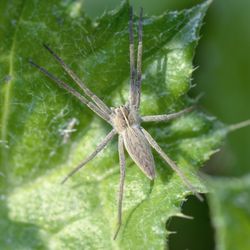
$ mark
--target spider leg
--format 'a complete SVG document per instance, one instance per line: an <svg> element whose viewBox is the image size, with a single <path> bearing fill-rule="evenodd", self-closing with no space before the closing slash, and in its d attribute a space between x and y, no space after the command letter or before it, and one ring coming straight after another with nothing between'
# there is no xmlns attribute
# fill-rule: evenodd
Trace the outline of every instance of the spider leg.
<svg viewBox="0 0 250 250"><path fill-rule="evenodd" d="M145 129L141 128L145 136L149 143L158 153L166 162L179 176L187 187L190 189L199 200L203 201L203 199L201 195L197 192L193 186L188 180L184 174L180 169L165 153L157 143L152 137Z"/></svg>
<svg viewBox="0 0 250 250"><path fill-rule="evenodd" d="M46 76L52 80L57 83L58 86L64 89L71 94L77 98L84 104L88 107L95 113L103 119L109 123L110 123L109 118L109 116L105 113L98 107L93 103L88 100L83 96L76 91L63 81L56 77L50 73L44 68L35 63L31 60L29 60L29 62L32 66L36 67L39 71L46 75Z"/></svg>
<svg viewBox="0 0 250 250"><path fill-rule="evenodd" d="M142 24L143 8L140 8L140 14L138 26L138 43L137 60L137 71L136 88L136 104L135 102L136 109L139 109L140 103L141 92L142 70L142 47L143 49L142 39L143 29Z"/></svg>
<svg viewBox="0 0 250 250"><path fill-rule="evenodd" d="M142 64L142 20L143 10L141 7L140 11L140 14L138 26L138 41L137 62L137 72L136 72L134 60L134 45L133 24L133 10L131 6L130 13L129 31L130 45L130 101L129 99L130 107L133 108L138 109L140 105L141 87ZM135 77L136 73L137 75L136 80Z"/></svg>
<svg viewBox="0 0 250 250"><path fill-rule="evenodd" d="M60 64L63 68L69 75L77 84L84 92L89 98L93 100L100 109L107 115L111 113L111 111L108 106L87 87L80 79L70 68L54 51L45 44L42 45L52 54L52 55Z"/></svg>
<svg viewBox="0 0 250 250"><path fill-rule="evenodd" d="M186 113L188 113L194 110L194 106L190 106L192 107L189 107L185 109L175 113L159 115L145 116L141 117L143 123L144 122L152 122L152 121L154 122L169 121L171 120L179 117Z"/></svg>
<svg viewBox="0 0 250 250"><path fill-rule="evenodd" d="M103 140L96 148L94 152L91 154L81 163L75 168L62 180L61 184L65 183L68 179L78 171L84 166L91 160L100 152L101 152L108 143L113 138L116 133L116 132L113 128L113 130L109 132L109 133Z"/></svg>
<svg viewBox="0 0 250 250"><path fill-rule="evenodd" d="M123 139L121 135L119 135L118 147L120 164L120 185L119 190L118 207L118 225L115 233L113 239L115 240L119 232L122 222L122 205L124 189L125 173L125 157L124 148Z"/></svg>
<svg viewBox="0 0 250 250"><path fill-rule="evenodd" d="M133 9L134 8L130 7L130 12L129 29L129 39L130 43L129 47L130 55L130 98L129 102L131 106L135 104L136 100L136 95L135 78L136 73L135 66L135 60L134 43L133 25Z"/></svg>

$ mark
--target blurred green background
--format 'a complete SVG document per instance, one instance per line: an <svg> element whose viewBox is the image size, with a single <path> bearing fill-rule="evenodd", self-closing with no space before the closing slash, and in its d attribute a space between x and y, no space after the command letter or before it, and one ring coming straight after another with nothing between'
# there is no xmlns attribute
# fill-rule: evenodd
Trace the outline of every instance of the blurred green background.
<svg viewBox="0 0 250 250"><path fill-rule="evenodd" d="M250 118L250 30L249 26L250 22L250 0L215 0L212 4L205 19L204 25L201 31L201 39L196 51L196 55L194 59L194 65L198 67L193 76L193 84L196 85L191 94L195 96L201 93L205 94L199 103L209 114L217 116L222 121L227 124L233 124ZM170 237L169 246L171 250L175 250L188 249L192 250L205 249L211 250L215 248L214 243L214 235L209 216L209 210L206 203L202 204L198 203L195 199L191 198L183 205L183 213L194 216L195 220L186 220L173 218L166 224L169 230L179 232ZM245 128L229 135L224 147L215 155L212 158L202 170L210 175L231 176L241 176L249 173L250 159L249 155L250 145L250 128ZM137 11L141 5L144 9L146 14L151 15L158 15L168 10L179 10L184 8L188 8L202 1L194 0L184 0L180 1L168 0L130 0L131 3ZM85 0L84 3L87 15L94 19L105 11L113 9L119 5L121 1L115 0Z"/></svg>

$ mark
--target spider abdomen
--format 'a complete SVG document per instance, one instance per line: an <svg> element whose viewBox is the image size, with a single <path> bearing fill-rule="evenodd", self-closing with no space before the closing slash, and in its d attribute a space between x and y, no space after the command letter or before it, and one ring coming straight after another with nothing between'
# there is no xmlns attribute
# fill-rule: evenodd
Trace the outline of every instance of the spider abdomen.
<svg viewBox="0 0 250 250"><path fill-rule="evenodd" d="M151 148L148 142L140 128L138 127L132 126L134 127L129 127L123 131L122 135L124 142L125 147L128 153L132 159L138 166L149 179L153 180L155 177L155 166L154 159L152 153Z"/></svg>

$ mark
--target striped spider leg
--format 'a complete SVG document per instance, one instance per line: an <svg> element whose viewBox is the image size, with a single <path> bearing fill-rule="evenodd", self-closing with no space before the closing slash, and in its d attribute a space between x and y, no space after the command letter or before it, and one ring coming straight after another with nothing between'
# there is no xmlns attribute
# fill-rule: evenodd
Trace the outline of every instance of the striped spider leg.
<svg viewBox="0 0 250 250"><path fill-rule="evenodd" d="M125 155L124 150L125 148L131 158L147 177L152 181L155 177L155 166L154 159L152 154L151 147L154 148L163 159L179 176L188 188L201 200L203 199L198 193L179 168L164 152L157 143L147 131L141 127L141 122L166 121L176 118L192 110L192 107L188 108L176 113L141 117L139 113L141 92L142 70L142 21L143 10L141 7L138 25L138 37L137 60L137 64L135 67L134 37L133 32L133 10L131 6L130 10L129 31L130 71L130 91L128 103L116 108L110 108L85 85L85 84L55 52L44 43L45 48L49 52L81 89L86 96L79 93L63 81L50 73L44 68L30 60L30 63L49 78L54 81L57 85L76 97L96 114L112 126L113 128L91 154L75 168L63 179L62 183L66 182L69 178L82 168L100 152L101 152L117 133L118 135L118 147L120 166L120 180L118 200L118 224L113 238L116 239L122 223L122 205L124 189L125 173Z"/></svg>

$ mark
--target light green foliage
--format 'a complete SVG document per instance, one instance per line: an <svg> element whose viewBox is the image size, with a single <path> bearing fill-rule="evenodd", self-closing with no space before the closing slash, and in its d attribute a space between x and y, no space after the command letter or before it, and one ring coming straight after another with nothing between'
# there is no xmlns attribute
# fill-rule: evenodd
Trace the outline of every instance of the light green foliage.
<svg viewBox="0 0 250 250"><path fill-rule="evenodd" d="M105 14L94 23L87 18L82 11L80 2L72 1L19 1L14 4L10 1L1 1L0 58L1 99L0 114L1 191L0 245L5 249L163 249L166 243L166 234L165 223L169 217L180 213L180 205L190 192L176 175L155 153L157 177L153 185L128 157L122 229L116 241L112 240L117 220L117 193L119 182L119 170L116 139L80 172L63 185L59 183L66 174L91 152L110 129L109 125L99 119L88 109L28 64L29 57L74 87L73 82L47 52L40 46L44 42L48 43L74 70L98 96L111 106L121 105L127 100L129 87L128 4L124 3L119 10ZM174 112L196 103L186 95L191 88L192 60L199 36L199 32L206 10L211 2L207 1L190 9L177 12L168 12L160 17L144 17L144 50L143 59L142 114L157 114ZM150 124L146 127L172 159L176 161L188 178L198 190L206 193L206 189L200 182L195 173L219 146L226 133L224 125L198 109L170 123ZM74 117L78 121L65 144L63 131Z"/></svg>
<svg viewBox="0 0 250 250"><path fill-rule="evenodd" d="M232 250L237 249L241 250L248 249L250 244L249 231L250 233L250 206L249 208L250 200L250 176L248 175L241 178L223 178L211 179L210 185L213 192L209 195L209 199L212 218L216 233L217 250Z"/></svg>

